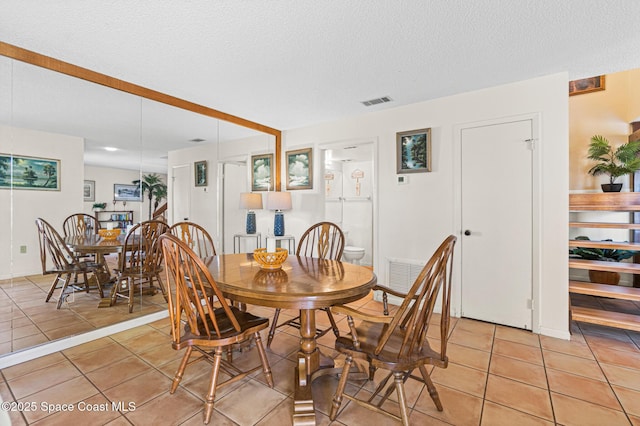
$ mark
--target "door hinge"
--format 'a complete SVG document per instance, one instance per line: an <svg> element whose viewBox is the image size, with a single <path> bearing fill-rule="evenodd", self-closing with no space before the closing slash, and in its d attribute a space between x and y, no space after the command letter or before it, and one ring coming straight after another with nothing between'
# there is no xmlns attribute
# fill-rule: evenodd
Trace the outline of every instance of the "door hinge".
<svg viewBox="0 0 640 426"><path fill-rule="evenodd" d="M535 308L535 304L533 299L527 299L527 308L531 310L534 310Z"/></svg>
<svg viewBox="0 0 640 426"><path fill-rule="evenodd" d="M533 151L536 147L536 143L537 139L526 139L525 142L527 142L529 145L529 149Z"/></svg>

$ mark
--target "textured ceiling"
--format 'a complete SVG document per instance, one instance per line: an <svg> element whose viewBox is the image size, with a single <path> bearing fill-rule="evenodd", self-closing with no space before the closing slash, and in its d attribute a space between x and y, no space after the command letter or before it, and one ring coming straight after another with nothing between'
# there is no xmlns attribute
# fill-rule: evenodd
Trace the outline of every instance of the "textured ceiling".
<svg viewBox="0 0 640 426"><path fill-rule="evenodd" d="M575 79L640 67L640 56L634 53L640 44L640 8L634 0L480 0L470 1L328 0L229 0L177 1L155 0L128 1L64 0L0 0L0 40L273 127L283 130L564 71ZM366 108L359 102L388 95L393 102Z"/></svg>

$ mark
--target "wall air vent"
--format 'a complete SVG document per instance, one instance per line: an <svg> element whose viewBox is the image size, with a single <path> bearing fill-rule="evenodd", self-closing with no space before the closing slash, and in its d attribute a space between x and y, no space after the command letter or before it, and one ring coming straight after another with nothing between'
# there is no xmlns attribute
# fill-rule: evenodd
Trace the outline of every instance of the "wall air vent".
<svg viewBox="0 0 640 426"><path fill-rule="evenodd" d="M390 97L386 96L369 100L360 102L365 106L371 106L383 103L385 103L393 101Z"/></svg>

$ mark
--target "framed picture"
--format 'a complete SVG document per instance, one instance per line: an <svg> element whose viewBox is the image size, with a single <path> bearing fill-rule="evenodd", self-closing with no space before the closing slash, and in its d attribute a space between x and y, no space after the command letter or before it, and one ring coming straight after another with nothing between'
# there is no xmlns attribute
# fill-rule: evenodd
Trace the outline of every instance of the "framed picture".
<svg viewBox="0 0 640 426"><path fill-rule="evenodd" d="M598 91L605 90L605 76L604 75L584 79L569 81L569 96L593 92Z"/></svg>
<svg viewBox="0 0 640 426"><path fill-rule="evenodd" d="M91 180L84 180L84 184L83 191L84 201L95 201L95 181Z"/></svg>
<svg viewBox="0 0 640 426"><path fill-rule="evenodd" d="M60 168L61 164L60 160L21 156L17 156L9 154L0 154L0 188L33 190L60 191Z"/></svg>
<svg viewBox="0 0 640 426"><path fill-rule="evenodd" d="M397 144L397 174L431 172L431 128L426 128L410 131L400 132L396 134Z"/></svg>
<svg viewBox="0 0 640 426"><path fill-rule="evenodd" d="M142 201L141 185L132 184L114 184L114 201Z"/></svg>
<svg viewBox="0 0 640 426"><path fill-rule="evenodd" d="M265 154L261 155L257 155L251 156L251 185L252 191L262 191L273 190L274 181L273 174L273 161L274 157L273 154Z"/></svg>
<svg viewBox="0 0 640 426"><path fill-rule="evenodd" d="M286 153L286 174L287 178L286 189L288 190L307 189L313 189L313 171L312 148L307 148L303 149L288 151Z"/></svg>
<svg viewBox="0 0 640 426"><path fill-rule="evenodd" d="M194 163L195 179L195 187L207 186L207 161L199 161Z"/></svg>

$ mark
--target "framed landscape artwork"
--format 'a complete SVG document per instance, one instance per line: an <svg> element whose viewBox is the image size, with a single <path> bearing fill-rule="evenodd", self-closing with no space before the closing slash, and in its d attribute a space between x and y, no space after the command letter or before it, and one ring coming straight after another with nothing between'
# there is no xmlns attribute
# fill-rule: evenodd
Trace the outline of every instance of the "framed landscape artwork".
<svg viewBox="0 0 640 426"><path fill-rule="evenodd" d="M313 189L313 171L312 148L305 148L286 152L287 181L286 190Z"/></svg>
<svg viewBox="0 0 640 426"><path fill-rule="evenodd" d="M257 155L251 156L251 191L262 191L273 190L273 158L274 158L273 154L265 154L261 155Z"/></svg>
<svg viewBox="0 0 640 426"><path fill-rule="evenodd" d="M83 191L84 201L95 201L95 181L91 180L84 180L84 184Z"/></svg>
<svg viewBox="0 0 640 426"><path fill-rule="evenodd" d="M431 172L431 128L401 132L397 133L397 174Z"/></svg>
<svg viewBox="0 0 640 426"><path fill-rule="evenodd" d="M195 162L194 166L195 174L195 187L207 186L207 161L198 161L200 162Z"/></svg>
<svg viewBox="0 0 640 426"><path fill-rule="evenodd" d="M0 188L4 188L34 190L60 191L60 170L61 164L60 160L34 157L18 156L7 154L0 154Z"/></svg>
<svg viewBox="0 0 640 426"><path fill-rule="evenodd" d="M569 94L570 96L598 91L605 90L605 75L570 81L569 84Z"/></svg>
<svg viewBox="0 0 640 426"><path fill-rule="evenodd" d="M141 189L140 185L130 184L114 184L114 201L142 201Z"/></svg>

